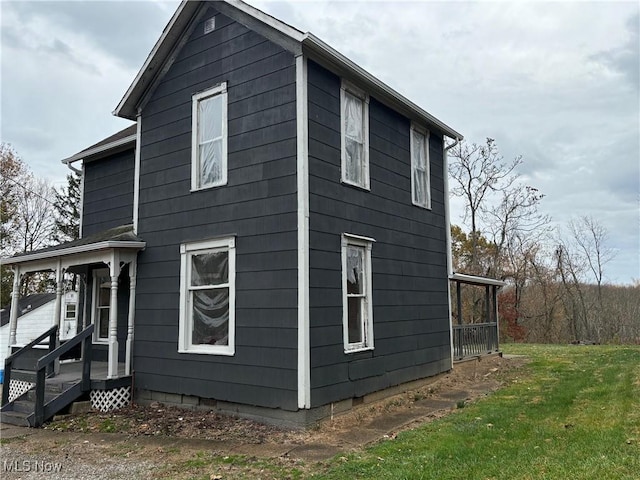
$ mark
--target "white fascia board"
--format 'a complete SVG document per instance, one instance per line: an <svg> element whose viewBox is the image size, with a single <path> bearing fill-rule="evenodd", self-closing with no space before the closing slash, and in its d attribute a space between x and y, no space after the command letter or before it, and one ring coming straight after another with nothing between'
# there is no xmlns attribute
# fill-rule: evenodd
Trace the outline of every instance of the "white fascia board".
<svg viewBox="0 0 640 480"><path fill-rule="evenodd" d="M312 57L319 57L333 65L339 69L343 69L357 80L363 81L367 87L373 87L377 92L369 92L375 95L375 93L381 94L383 98L378 98L382 101L386 100L393 104L401 106L408 111L414 114L416 120L421 120L443 132L446 135L452 138L463 139L463 135L456 131L421 108L381 81L311 33L306 33L302 41L303 47L306 47ZM342 75L344 72L336 72Z"/></svg>
<svg viewBox="0 0 640 480"><path fill-rule="evenodd" d="M126 145L130 143L135 143L137 138L137 134L134 134L104 145L85 151L62 160L60 161L65 164L69 164L86 158L97 154L102 153L115 148Z"/></svg>
<svg viewBox="0 0 640 480"><path fill-rule="evenodd" d="M451 275L450 274L449 279L455 281L459 281L465 283L475 284L482 285L489 285L501 287L506 286L506 282L499 280L490 278L464 274L459 273L455 273Z"/></svg>
<svg viewBox="0 0 640 480"><path fill-rule="evenodd" d="M127 249L142 250L146 247L146 242L127 241L105 241L101 242L76 246L58 250L54 250L26 255L18 257L10 257L0 259L0 265L12 265L46 259L72 255L89 252L111 249Z"/></svg>

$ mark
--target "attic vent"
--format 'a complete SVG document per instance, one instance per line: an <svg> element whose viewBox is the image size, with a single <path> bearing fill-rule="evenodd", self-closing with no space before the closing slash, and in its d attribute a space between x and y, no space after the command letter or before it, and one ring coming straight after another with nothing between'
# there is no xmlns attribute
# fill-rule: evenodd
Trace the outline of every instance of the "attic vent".
<svg viewBox="0 0 640 480"><path fill-rule="evenodd" d="M205 21L204 26L204 34L207 34L215 30L215 17L212 17Z"/></svg>

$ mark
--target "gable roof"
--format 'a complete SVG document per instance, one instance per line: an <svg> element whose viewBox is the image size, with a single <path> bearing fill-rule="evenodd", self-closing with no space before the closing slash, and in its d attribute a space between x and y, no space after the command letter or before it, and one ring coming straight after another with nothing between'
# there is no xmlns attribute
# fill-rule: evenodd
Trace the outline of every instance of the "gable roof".
<svg viewBox="0 0 640 480"><path fill-rule="evenodd" d="M56 299L56 293L39 293L29 295L19 298L18 303L18 318L24 314L34 310ZM11 309L10 305L0 311L0 326L3 326L9 323Z"/></svg>
<svg viewBox="0 0 640 480"><path fill-rule="evenodd" d="M137 129L137 125L134 124L98 142L67 158L61 161L67 164L80 160L88 161L97 159L109 154L115 153L115 151L123 151L131 148L135 148Z"/></svg>
<svg viewBox="0 0 640 480"><path fill-rule="evenodd" d="M305 33L239 0L227 0L211 2L183 0L159 38L133 82L114 111L114 115L135 120L138 109L149 90L153 90L160 79L169 68L187 33L194 25L202 6L210 3L223 14L260 33L296 55L305 54L333 72L358 84L377 99L406 116L411 120L427 124L430 128L434 128L451 138L462 139L464 136L436 118L309 32Z"/></svg>

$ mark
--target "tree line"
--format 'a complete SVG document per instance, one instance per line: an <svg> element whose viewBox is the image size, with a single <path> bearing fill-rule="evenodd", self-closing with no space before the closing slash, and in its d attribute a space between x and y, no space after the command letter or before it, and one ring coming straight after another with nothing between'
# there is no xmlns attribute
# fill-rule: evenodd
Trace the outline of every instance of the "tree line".
<svg viewBox="0 0 640 480"><path fill-rule="evenodd" d="M608 232L598 220L591 216L576 217L563 226L554 226L551 218L541 213L539 208L545 196L538 189L525 183L516 170L524 162L521 156L507 162L500 153L494 139L489 138L482 144L461 142L449 150L449 175L452 182L451 194L462 199L465 207L462 225L451 225L453 269L457 272L500 279L507 283L498 296L501 340L552 343L561 342L640 343L640 281L636 279L633 285L613 285L606 281L606 267L615 254L608 242ZM483 321L484 297L477 289L464 289L462 318L471 323Z"/></svg>
<svg viewBox="0 0 640 480"><path fill-rule="evenodd" d="M79 238L80 198L80 177L75 173L67 174L67 184L60 188L54 188L49 181L37 178L30 170L26 164L9 144L0 143L0 220L0 256L5 257L29 252ZM20 284L21 294L48 291L51 287L51 276L45 273L25 275ZM0 306L9 305L13 286L13 273L9 267L1 266Z"/></svg>

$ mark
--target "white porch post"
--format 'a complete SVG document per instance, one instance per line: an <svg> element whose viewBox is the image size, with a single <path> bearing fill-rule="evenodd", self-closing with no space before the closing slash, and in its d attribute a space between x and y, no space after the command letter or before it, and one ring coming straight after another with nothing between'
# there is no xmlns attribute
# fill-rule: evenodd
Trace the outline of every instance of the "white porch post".
<svg viewBox="0 0 640 480"><path fill-rule="evenodd" d="M111 292L109 310L109 326L108 349L108 377L109 379L118 377L118 351L117 328L117 301L118 279L120 269L119 260L119 256L114 252L111 259L110 266Z"/></svg>
<svg viewBox="0 0 640 480"><path fill-rule="evenodd" d="M56 336L56 344L59 344L60 334L61 312L62 305L63 283L63 276L61 264L59 259L56 271L56 293L53 324L57 326L58 330Z"/></svg>
<svg viewBox="0 0 640 480"><path fill-rule="evenodd" d="M61 313L62 303L63 281L63 276L62 271L61 260L59 259L57 263L56 274L56 293L53 324L57 326L56 337L55 342L56 348L60 343L60 333ZM56 374L59 373L59 357L55 362L54 367L54 371Z"/></svg>
<svg viewBox="0 0 640 480"><path fill-rule="evenodd" d="M11 346L16 343L16 338L17 324L18 312L19 290L21 274L18 266L14 266L13 270L14 274L12 295L11 299L10 322L10 332L8 346L8 357L11 353Z"/></svg>
<svg viewBox="0 0 640 480"><path fill-rule="evenodd" d="M130 282L128 316L128 322L126 346L125 375L131 375L132 371L132 357L134 334L135 304L137 260L134 258L129 265L129 274Z"/></svg>

